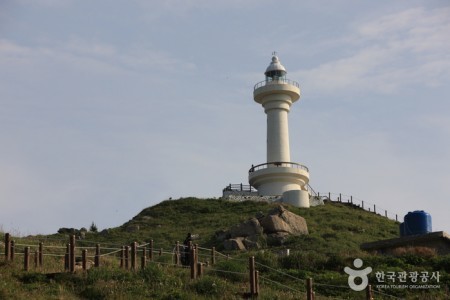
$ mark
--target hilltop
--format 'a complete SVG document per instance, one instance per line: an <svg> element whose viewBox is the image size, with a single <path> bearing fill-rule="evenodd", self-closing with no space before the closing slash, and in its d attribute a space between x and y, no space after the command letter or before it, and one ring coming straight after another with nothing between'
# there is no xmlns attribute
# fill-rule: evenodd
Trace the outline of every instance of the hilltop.
<svg viewBox="0 0 450 300"><path fill-rule="evenodd" d="M307 222L309 234L290 238L282 246L268 247L258 250L224 252L222 244L215 239L216 232L227 229L261 213L266 213L278 204L248 201L237 202L215 199L182 198L177 200L167 200L146 209L121 226L96 233L87 232L84 240L107 245L127 245L136 240L140 245L153 239L156 249L164 249L170 253L177 241L182 242L189 231L199 236L194 242L203 247L214 247L232 258L221 261L203 277L195 281L190 280L188 270L166 266L172 259L160 257L157 264L152 263L145 269L131 274L117 268L117 263L109 262L109 269L91 269L86 276L75 275L49 280L39 274L7 271L13 267L7 263L2 266L0 275L12 288L0 287L0 298L8 298L16 292L23 298L38 293L43 298L80 298L97 299L122 298L183 299L239 299L248 288L247 277L247 258L254 255L262 278L260 299L296 299L305 292L304 281L307 277L314 278L316 295L355 299L361 298L363 294L351 291L348 287L347 276L343 271L344 267L351 266L354 258L360 258L375 270L370 276L370 281L375 282L375 271L409 272L426 270L430 272L440 272L440 288L432 290L413 290L403 289L379 290L376 299L381 299L385 293L399 297L423 299L443 299L447 298L450 268L450 256L441 257L429 252L418 255L407 251L395 257L372 255L361 250L359 244L378 240L397 237L399 232L397 222L346 203L327 202L323 205L307 208L285 207L290 211L303 217ZM67 235L57 234L40 238L49 241L53 239L67 240ZM290 249L290 256L279 256L282 249Z"/></svg>
<svg viewBox="0 0 450 300"><path fill-rule="evenodd" d="M128 234L130 239L145 240L151 238L160 243L170 245L185 238L187 231L199 235L197 242L202 245L221 247L215 241L214 236L216 231L227 228L240 223L260 213L266 213L278 204L273 203L248 201L240 202L234 202L223 200L209 199L184 198L177 200L168 200L151 207L145 209L129 221L120 227L120 231L135 231ZM309 229L309 235L293 238L287 246L303 250L312 250L317 252L338 253L345 251L359 254L359 245L364 242L390 238L398 236L398 223L394 221L344 203L333 203L329 202L325 205L308 208L299 208L291 206L286 206L290 211L305 218Z"/></svg>

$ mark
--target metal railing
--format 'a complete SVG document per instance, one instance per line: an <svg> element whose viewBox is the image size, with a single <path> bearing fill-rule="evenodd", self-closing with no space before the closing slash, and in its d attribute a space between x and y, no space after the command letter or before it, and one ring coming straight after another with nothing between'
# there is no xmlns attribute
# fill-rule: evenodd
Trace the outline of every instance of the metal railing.
<svg viewBox="0 0 450 300"><path fill-rule="evenodd" d="M249 173L260 170L268 168L277 167L285 167L301 169L306 171L309 172L309 169L305 166L297 163L289 162L271 162L267 163L261 164L254 166L252 164L252 166L249 171Z"/></svg>
<svg viewBox="0 0 450 300"><path fill-rule="evenodd" d="M223 191L228 191L245 192L257 192L257 190L250 185L245 185L241 183L242 184L230 184L223 189Z"/></svg>
<svg viewBox="0 0 450 300"><path fill-rule="evenodd" d="M294 86L300 88L299 83L295 81L288 79L284 78L280 78L274 79L269 78L265 80L257 83L255 84L254 89L255 90L261 87L265 86L269 84L275 84L273 83L282 84L289 84Z"/></svg>

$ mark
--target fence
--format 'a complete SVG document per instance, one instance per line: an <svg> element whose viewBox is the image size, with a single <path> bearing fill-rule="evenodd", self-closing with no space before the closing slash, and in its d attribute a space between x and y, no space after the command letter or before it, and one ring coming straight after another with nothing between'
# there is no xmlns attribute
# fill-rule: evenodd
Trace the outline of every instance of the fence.
<svg viewBox="0 0 450 300"><path fill-rule="evenodd" d="M367 211L375 213L395 221L398 222L398 214L394 213L390 213L385 209L363 200L357 198L350 195L345 195L341 193L333 193L329 192L324 194L317 192L317 196L323 200L328 201L350 205L354 207L358 207Z"/></svg>
<svg viewBox="0 0 450 300"><path fill-rule="evenodd" d="M8 232L4 236L4 255L5 261L15 262L17 255L23 255L23 271L30 271L32 267L30 263L32 257L34 261L34 270L43 272L44 257L53 257L60 258L63 265L61 269L68 273L85 272L91 267L101 267L105 257L114 257L120 268L132 271L139 269L138 259L140 256L140 268L145 268L148 263L156 263L189 269L190 277L193 281L200 278L207 272L219 272L240 274L244 278L248 278L248 292L244 293L244 297L256 299L261 294L260 283L275 285L279 288L283 288L295 293L301 294L305 293L298 288L287 285L271 279L267 276L261 276L260 269L265 274L271 272L276 275L280 275L296 282L301 282L306 289L306 299L310 300L315 299L313 280L309 278L298 278L255 261L255 256L248 257L248 273L239 273L213 268L219 259L236 260L245 264L245 260L231 257L215 250L215 248L203 248L191 242L187 245L177 242L171 250L164 249L155 247L153 240L140 245L136 241L129 245L117 247L101 247L99 243L84 241L77 241L74 235L70 236L67 245L45 245L42 241L37 244L25 243L16 243ZM373 299L374 293L394 298L397 298L377 291L374 292L369 284L366 289L366 299ZM350 286L339 286L322 283L314 283L318 286L327 286L335 288L344 288L348 290ZM171 262L167 264L156 258L169 255ZM76 247L78 243L88 243L95 244L95 246ZM95 255L88 255L89 251L94 251ZM90 259L94 259L93 264Z"/></svg>

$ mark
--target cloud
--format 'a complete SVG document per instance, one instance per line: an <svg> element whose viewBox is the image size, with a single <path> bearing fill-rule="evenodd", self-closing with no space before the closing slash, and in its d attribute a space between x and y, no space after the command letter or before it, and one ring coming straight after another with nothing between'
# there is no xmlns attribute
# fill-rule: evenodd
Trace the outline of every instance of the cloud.
<svg viewBox="0 0 450 300"><path fill-rule="evenodd" d="M95 41L91 41L75 37L61 44L31 46L24 46L6 39L0 39L0 65L6 65L12 68L16 65L28 67L35 65L62 65L71 69L108 74L122 72L147 72L150 70L161 73L191 70L196 68L195 64L189 62L185 62L171 56L165 52L160 51L143 47L130 47L126 49L121 49L110 44Z"/></svg>
<svg viewBox="0 0 450 300"><path fill-rule="evenodd" d="M341 91L351 92L368 91L384 94L394 93L413 84L425 85L430 87L441 86L450 80L450 40L447 36L450 32L450 8L428 9L420 7L398 12L356 25L349 36L344 36L333 45L329 45L331 52L337 48L346 48L350 55L331 60L311 69L294 71L293 77L302 78L303 84L318 93L333 93Z"/></svg>

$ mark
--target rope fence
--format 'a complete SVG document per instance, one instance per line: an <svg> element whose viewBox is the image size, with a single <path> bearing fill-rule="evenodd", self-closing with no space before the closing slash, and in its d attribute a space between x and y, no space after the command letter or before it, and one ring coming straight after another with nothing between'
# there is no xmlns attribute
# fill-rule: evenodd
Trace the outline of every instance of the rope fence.
<svg viewBox="0 0 450 300"><path fill-rule="evenodd" d="M107 257L118 260L120 268L133 271L139 270L138 258L140 258L140 268L145 268L148 263L182 268L190 271L190 279L195 280L202 277L208 272L237 275L242 276L242 280L248 280L249 292L243 295L255 298L260 294L260 283L271 284L294 293L305 294L298 287L298 283L304 282L306 289L306 300L314 300L315 294L313 287L313 282L311 278L299 278L282 271L255 261L254 255L248 258L248 273L215 268L218 258L240 262L247 262L245 259L233 258L212 248L204 248L190 242L186 245L177 242L170 251L155 247L153 240L139 245L135 242L115 248L107 247L103 248L97 243L91 242L96 247L86 247L78 246L74 235L70 236L66 246L44 245L41 241L37 246L30 243L16 243L7 232L0 247L4 248L5 261L14 262L16 255L23 260L23 271L31 271L31 258L34 257L34 270L43 272L44 257L59 259L63 258L64 266L64 272L72 273L79 272L85 272L92 267L99 267L103 264L108 265L105 261ZM373 291L369 284L366 289L366 299L373 299L374 292L383 297L399 298L377 291ZM276 274L284 276L290 284L269 278L270 274ZM334 288L350 288L347 286L322 283L315 283L316 286L322 286ZM265 271L268 275L261 276L258 268ZM87 249L95 249L94 254ZM295 283L292 287L292 279ZM94 262L89 261L92 258Z"/></svg>
<svg viewBox="0 0 450 300"><path fill-rule="evenodd" d="M354 206L354 207L358 207L362 209L379 215L398 222L399 218L397 213L388 212L388 210L384 208L380 207L373 203L368 202L358 198L354 197L351 195L347 195L340 193L332 193L330 192L326 193L322 193L318 192L317 197L323 200L327 201L331 201L337 203L341 203Z"/></svg>

